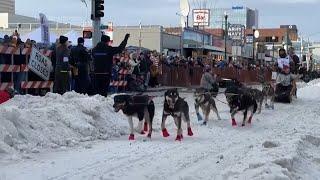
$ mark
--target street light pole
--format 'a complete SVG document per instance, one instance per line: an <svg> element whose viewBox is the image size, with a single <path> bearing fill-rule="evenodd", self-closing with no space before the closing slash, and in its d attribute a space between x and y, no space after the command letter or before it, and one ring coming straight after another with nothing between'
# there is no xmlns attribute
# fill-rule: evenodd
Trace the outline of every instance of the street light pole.
<svg viewBox="0 0 320 180"><path fill-rule="evenodd" d="M227 23L228 15L226 11L224 12L225 22L225 38L224 36L225 40L224 38L225 42L225 51L224 58L226 62L227 60L227 42L228 30Z"/></svg>
<svg viewBox="0 0 320 180"><path fill-rule="evenodd" d="M258 39L259 37L259 31L254 28L256 27L253 27L253 61L255 61L255 54L256 56L255 49L255 39Z"/></svg>
<svg viewBox="0 0 320 180"><path fill-rule="evenodd" d="M276 36L272 36L272 46L273 44L272 49L273 53L272 57L272 60L274 60L274 43L276 38L274 37Z"/></svg>
<svg viewBox="0 0 320 180"><path fill-rule="evenodd" d="M100 29L101 22L101 18L99 17L95 17L95 13L96 9L95 8L95 4L96 0L92 0L92 16L91 14L92 18L93 31L92 46L95 47L97 45L101 38L101 34L102 36Z"/></svg>
<svg viewBox="0 0 320 180"><path fill-rule="evenodd" d="M142 23L140 20L139 25L139 54L141 52L142 42Z"/></svg>
<svg viewBox="0 0 320 180"><path fill-rule="evenodd" d="M253 28L253 62L255 62L255 35L254 37L255 32L255 28Z"/></svg>
<svg viewBox="0 0 320 180"><path fill-rule="evenodd" d="M300 62L302 62L303 54L303 38L301 34L300 36Z"/></svg>

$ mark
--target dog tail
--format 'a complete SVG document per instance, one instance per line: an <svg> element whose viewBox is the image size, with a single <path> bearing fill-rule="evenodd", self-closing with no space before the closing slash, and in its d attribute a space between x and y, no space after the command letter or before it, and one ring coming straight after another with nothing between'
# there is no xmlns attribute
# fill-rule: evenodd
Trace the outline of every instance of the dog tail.
<svg viewBox="0 0 320 180"><path fill-rule="evenodd" d="M149 114L150 118L151 123L153 119L155 114L155 106L153 100L150 100L147 109L148 107L148 109Z"/></svg>

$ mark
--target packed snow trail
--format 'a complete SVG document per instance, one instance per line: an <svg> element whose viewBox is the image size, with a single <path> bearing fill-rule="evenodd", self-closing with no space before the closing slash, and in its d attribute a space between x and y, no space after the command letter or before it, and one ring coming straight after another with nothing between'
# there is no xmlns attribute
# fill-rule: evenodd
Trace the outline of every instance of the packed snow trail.
<svg viewBox="0 0 320 180"><path fill-rule="evenodd" d="M150 179L154 180L167 179L184 179L188 180L209 179L311 179L320 179L320 117L319 97L309 98L320 94L320 87L314 88L319 85L310 86L297 93L302 97L290 104L275 104L275 110L263 110L262 114L254 116L252 125L244 127L232 127L228 108L225 104L217 102L217 107L223 120L219 121L211 114L208 127L198 125L193 104L192 93L183 93L181 97L186 97L190 107L194 133L194 137L188 137L185 129L183 142L174 141L176 133L172 118L168 118L168 130L171 136L166 139L161 136L160 128L163 97L155 98L156 112L153 138L149 141L143 136L137 135L135 141L129 142L125 136L104 141L83 144L79 147L74 147L67 149L63 149L58 152L49 152L37 154L31 154L22 160L8 162L0 164L0 180L50 179L48 180L111 179ZM237 118L238 124L241 125L242 116L238 114ZM218 99L225 102L225 97L219 94ZM312 89L313 94L309 94Z"/></svg>

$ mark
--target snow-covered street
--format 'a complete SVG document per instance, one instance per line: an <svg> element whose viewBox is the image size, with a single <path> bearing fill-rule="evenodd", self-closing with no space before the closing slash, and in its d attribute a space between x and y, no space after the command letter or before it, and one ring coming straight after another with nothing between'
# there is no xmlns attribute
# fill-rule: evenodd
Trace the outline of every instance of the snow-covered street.
<svg viewBox="0 0 320 180"><path fill-rule="evenodd" d="M194 110L192 93L180 93L186 99L190 105L194 136L189 138L184 130L184 138L182 142L174 141L176 133L172 118L168 119L168 130L171 136L165 139L161 135L160 127L162 110L163 97L155 97L156 113L154 121L154 133L151 141L141 135L137 135L136 140L130 142L127 135L122 135L128 133L127 122L124 116L111 115L112 101L108 100L104 103L97 97L80 97L70 94L59 100L54 106L58 110L65 110L67 120L63 120L60 112L44 109L40 110L44 105L41 99L31 100L31 97L20 97L0 107L2 114L13 109L22 113L29 112L28 107L23 107L19 99L32 104L34 116L28 115L24 120L41 116L48 115L47 111L51 112L51 116L56 115L57 119L43 120L51 127L59 128L67 126L71 129L56 130L56 133L62 133L55 138L70 136L65 138L68 143L53 143L55 137L40 138L42 147L38 147L36 135L43 136L41 132L35 133L36 127L31 131L24 130L26 134L33 131L34 135L20 137L21 127L14 127L20 130L15 138L11 133L11 146L6 139L12 131L8 130L6 122L11 121L24 115L14 116L0 116L0 129L3 128L0 133L0 159L0 180L24 180L28 179L39 180L47 179L56 180L123 179L182 179L187 180L210 179L300 179L314 180L320 179L320 105L320 84L318 79L299 89L298 94L298 99L291 104L275 104L275 110L269 110L263 109L262 113L254 116L252 125L244 127L231 127L229 108L221 102L216 102L222 119L218 121L216 116L211 114L209 126L200 126ZM83 120L82 112L87 108L87 119ZM217 99L226 102L224 95L219 95ZM49 94L48 100L53 100L59 98ZM237 119L241 126L242 115L238 114ZM48 136L55 133L48 128ZM24 125L22 123L13 123L14 126ZM107 107L108 111L102 110L102 105ZM103 132L99 126L106 126ZM104 116L114 119L104 120ZM85 131L86 122L90 124ZM95 109L102 113L94 113ZM72 146L68 146L71 142L75 142ZM52 126L52 121L58 121ZM112 133L107 131L113 129ZM67 104L72 101L71 105ZM24 144L24 148L20 148Z"/></svg>

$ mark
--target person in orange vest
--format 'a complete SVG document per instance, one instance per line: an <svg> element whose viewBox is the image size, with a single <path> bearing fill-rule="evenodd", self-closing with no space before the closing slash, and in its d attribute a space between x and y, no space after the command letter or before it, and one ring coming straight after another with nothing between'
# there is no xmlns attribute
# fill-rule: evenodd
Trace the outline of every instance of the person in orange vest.
<svg viewBox="0 0 320 180"><path fill-rule="evenodd" d="M0 104L4 104L3 103L8 101L12 98L13 98L15 94L15 90L13 88L9 88L3 91L0 91Z"/></svg>

